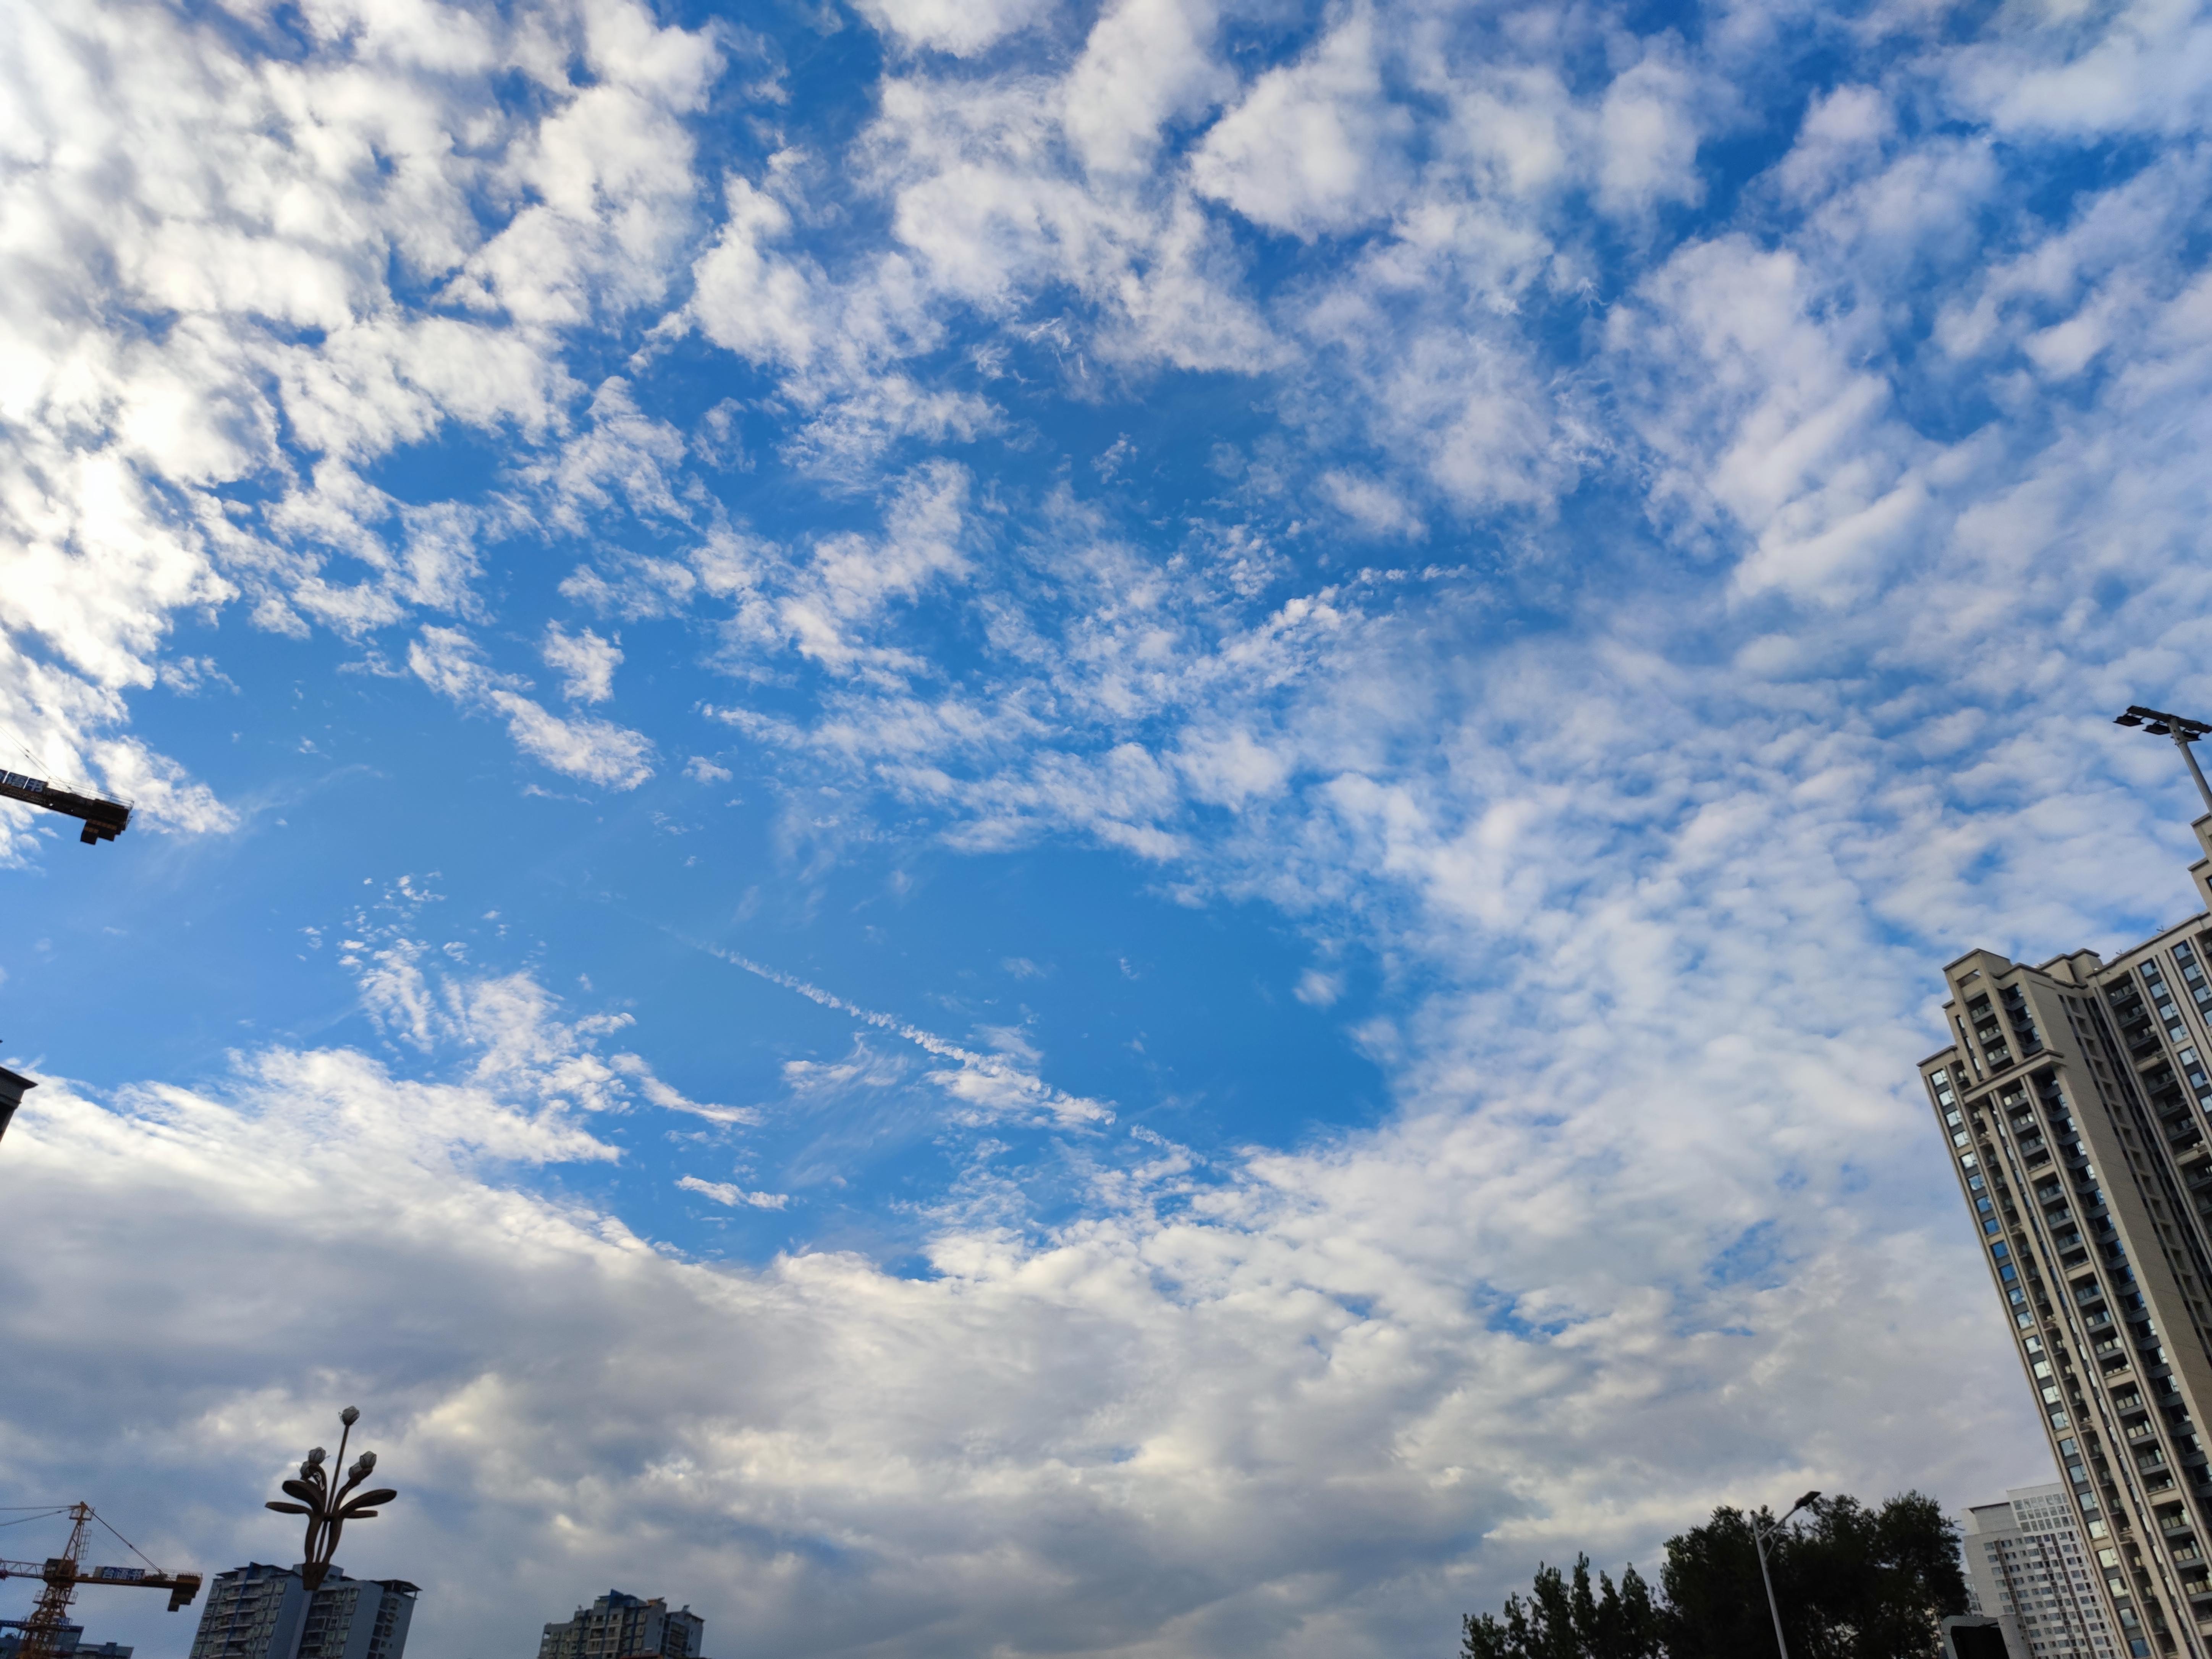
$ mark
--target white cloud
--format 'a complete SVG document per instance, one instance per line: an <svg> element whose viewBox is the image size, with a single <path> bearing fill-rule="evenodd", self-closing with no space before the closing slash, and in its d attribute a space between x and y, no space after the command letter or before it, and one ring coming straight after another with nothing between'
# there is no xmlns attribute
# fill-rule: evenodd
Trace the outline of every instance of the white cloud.
<svg viewBox="0 0 2212 1659"><path fill-rule="evenodd" d="M507 718L510 732L518 746L556 771L623 791L636 787L653 775L650 762L653 744L641 733L597 718L555 716L541 706L510 691L489 693L489 703Z"/></svg>
<svg viewBox="0 0 2212 1659"><path fill-rule="evenodd" d="M1702 114L1710 119L1716 88L1699 81L1668 54L1654 52L1613 80L1601 103L1598 123L1601 156L1598 175L1598 199L1602 208L1615 214L1638 214L1666 202L1696 203L1703 198L1705 185L1695 167Z"/></svg>
<svg viewBox="0 0 2212 1659"><path fill-rule="evenodd" d="M1164 126L1173 117L1190 118L1231 94L1234 78L1210 50L1218 20L1215 8L1203 0L1118 0L1103 9L1065 85L1062 128L1092 174L1127 175L1155 162Z"/></svg>
<svg viewBox="0 0 2212 1659"><path fill-rule="evenodd" d="M624 657L617 643L602 638L588 628L574 635L566 633L557 623L549 623L539 651L547 665L563 676L563 694L569 701L598 703L611 698L613 675Z"/></svg>
<svg viewBox="0 0 2212 1659"><path fill-rule="evenodd" d="M617 789L633 789L652 776L653 744L642 733L593 717L559 718L519 692L528 682L490 670L473 641L458 629L427 627L409 648L409 666L428 686L471 712L495 712L504 716L517 747L556 771Z"/></svg>
<svg viewBox="0 0 2212 1659"><path fill-rule="evenodd" d="M726 180L724 221L715 242L695 265L692 314L709 340L750 360L801 370L811 368L829 321L817 314L829 301L821 272L768 249L790 234L793 221L783 203L738 175Z"/></svg>
<svg viewBox="0 0 2212 1659"><path fill-rule="evenodd" d="M1367 7L1352 9L1304 58L1262 75L1236 108L1215 124L1191 160L1193 178L1200 191L1220 199L1257 224L1306 237L1355 228L1388 216L1403 184L1405 164L1396 149L1413 128L1409 114L1385 98L1376 64L1374 21Z"/></svg>
<svg viewBox="0 0 2212 1659"><path fill-rule="evenodd" d="M1345 514L1371 533L1418 538L1426 533L1426 526L1397 492L1374 478L1341 469L1332 469L1323 473L1318 481L1324 495Z"/></svg>
<svg viewBox="0 0 2212 1659"><path fill-rule="evenodd" d="M1803 118L1795 146L1777 169L1783 189L1802 199L1813 199L1833 188L1840 177L1895 134L1895 113L1887 98L1877 88L1867 86L1844 86L1814 100Z"/></svg>
<svg viewBox="0 0 2212 1659"><path fill-rule="evenodd" d="M2073 27L2063 14L1949 54L1942 68L1955 99L1966 111L2004 131L2090 137L2118 133L2172 135L2201 131L2212 112L2203 71L2212 60L2212 27L2191 10L2136 1L2100 15L2094 28Z"/></svg>
<svg viewBox="0 0 2212 1659"><path fill-rule="evenodd" d="M124 0L109 5L18 7L0 87L20 167L0 188L0 210L21 232L7 259L13 307L1 328L0 531L12 547L6 629L37 639L93 688L149 685L173 619L245 599L258 625L299 635L313 623L360 637L420 609L472 617L485 509L447 501L402 505L362 482L362 464L460 424L539 441L561 428L574 397L554 330L654 301L673 277L697 207L686 125L722 65L713 34L663 28L623 0L529 6L509 16L430 3L398 16L377 6L322 6L302 16L298 52L258 56L252 31ZM79 718L28 722L29 740L88 759L105 742L146 781L153 817L177 828L220 828L225 816L172 765L114 736L126 707L79 702ZM491 320L422 314L395 295L440 284ZM570 755L608 750L604 734L544 746Z"/></svg>
<svg viewBox="0 0 2212 1659"><path fill-rule="evenodd" d="M1984 1291L1914 1230L1799 1251L1788 1284L1706 1280L1701 1255L1741 1224L1725 1200L1691 1236L1621 1223L1645 1197L1639 1176L1585 1194L1529 1176L1541 1112L1491 1120L1426 1115L1321 1155L1265 1155L1206 1176L1180 1148L1137 1136L1100 1168L1091 1215L1025 1243L996 1228L948 1225L928 1240L929 1275L901 1279L837 1251L786 1255L757 1269L681 1260L592 1209L517 1190L501 1171L544 1158L604 1159L608 1149L575 1128L473 1086L408 1083L345 1051L263 1051L210 1091L146 1088L103 1107L56 1079L33 1094L7 1141L24 1224L50 1243L39 1272L0 1296L11 1418L50 1425L10 1454L18 1479L57 1479L62 1443L85 1480L126 1453L90 1427L124 1417L180 1452L141 1479L211 1500L161 1504L150 1549L187 1560L265 1559L287 1534L254 1501L331 1407L377 1379L366 1428L404 1499L348 1546L354 1571L404 1571L424 1587L419 1639L481 1647L526 1607L565 1607L580 1582L653 1580L771 1654L895 1629L918 1655L1067 1649L1070 1609L1082 1609L1081 1652L1403 1652L1521 1576L1519 1557L1583 1544L1607 1553L1762 1480L1940 1480L1986 1429L1996 1367L1898 1413L1870 1469L1836 1431L1863 1410L1865 1378L1920 1375L1959 1327L1994 1320ZM109 1281L126 1270L150 1311L125 1325L39 1285ZM198 1357L187 1388L126 1359L183 1343ZM1802 1368L1798 1346L1813 1334L1858 1356L1855 1366ZM273 1258L313 1295L250 1293ZM1735 1385L1784 1366L1791 1388ZM720 1202L723 1184L691 1177L679 1187ZM386 1332L372 1360L345 1334ZM488 1587L485 1558L522 1564ZM1512 1571L1465 1540L1492 1537ZM1469 1302L1467 1261L1488 1274Z"/></svg>
<svg viewBox="0 0 2212 1659"><path fill-rule="evenodd" d="M943 52L964 58L996 44L1010 33L1030 27L1050 12L1049 0L855 0L858 9L872 25L906 46Z"/></svg>
<svg viewBox="0 0 2212 1659"><path fill-rule="evenodd" d="M696 1176L684 1176L675 1183L679 1188L696 1192L725 1206L780 1210L788 1206L789 1194L746 1190L734 1184L710 1182Z"/></svg>

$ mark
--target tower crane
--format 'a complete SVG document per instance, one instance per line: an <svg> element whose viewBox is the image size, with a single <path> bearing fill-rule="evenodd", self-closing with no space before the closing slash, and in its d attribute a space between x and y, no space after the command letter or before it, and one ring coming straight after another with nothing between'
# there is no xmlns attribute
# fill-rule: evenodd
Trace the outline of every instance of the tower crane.
<svg viewBox="0 0 2212 1659"><path fill-rule="evenodd" d="M22 1636L16 1659L58 1659L60 1632L78 1585L94 1584L166 1589L171 1593L167 1610L173 1612L192 1602L203 1584L202 1574L189 1572L166 1573L155 1567L82 1566L87 1526L99 1518L89 1504L80 1501L65 1508L73 1522L64 1553L40 1563L0 1559L0 1579L20 1577L40 1579L44 1584L30 1619L19 1622Z"/></svg>
<svg viewBox="0 0 2212 1659"><path fill-rule="evenodd" d="M55 787L45 780L11 771L0 771L0 796L84 820L79 840L87 845L112 840L128 827L132 811L131 805Z"/></svg>

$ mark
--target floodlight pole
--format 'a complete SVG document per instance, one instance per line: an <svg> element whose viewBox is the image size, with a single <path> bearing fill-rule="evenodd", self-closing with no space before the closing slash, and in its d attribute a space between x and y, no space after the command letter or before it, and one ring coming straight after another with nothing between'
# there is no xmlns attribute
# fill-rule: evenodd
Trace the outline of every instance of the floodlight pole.
<svg viewBox="0 0 2212 1659"><path fill-rule="evenodd" d="M1821 1493L1814 1491L1806 1493L1778 1520L1764 1528L1756 1514L1749 1517L1763 1582L1773 1623L1780 1659L1789 1659L1783 1625L1767 1561L1766 1540L1779 1530L1800 1510L1818 1500Z"/></svg>
<svg viewBox="0 0 2212 1659"><path fill-rule="evenodd" d="M2208 784L2207 778L2196 757L2192 746L2194 738L2178 729L2173 733L2174 740L2187 764L2190 772L2204 802L2208 813L2212 813L2212 784Z"/></svg>
<svg viewBox="0 0 2212 1659"><path fill-rule="evenodd" d="M2212 787L2195 755L2192 745L2200 738L2212 732L2212 726L2181 716L2132 704L2114 723L2132 727L2142 727L2153 735L2169 736L2180 751L2203 802L2208 814L2212 814Z"/></svg>

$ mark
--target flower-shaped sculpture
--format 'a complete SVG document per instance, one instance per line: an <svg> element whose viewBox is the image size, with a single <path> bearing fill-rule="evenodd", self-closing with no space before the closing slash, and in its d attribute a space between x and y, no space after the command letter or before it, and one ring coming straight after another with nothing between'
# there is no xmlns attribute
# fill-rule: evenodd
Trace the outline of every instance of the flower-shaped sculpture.
<svg viewBox="0 0 2212 1659"><path fill-rule="evenodd" d="M330 1568L343 1527L349 1521L374 1518L378 1506L398 1497L394 1489L380 1488L356 1494L356 1490L375 1470L376 1455L364 1450L348 1470L345 1482L333 1490L324 1467L327 1453L319 1446L311 1450L301 1466L299 1479L283 1481L282 1490L300 1502L268 1501L265 1506L275 1511L307 1516L304 1560L301 1569L301 1578L311 1594L319 1588ZM359 1418L358 1409L349 1406L340 1414L343 1430L338 1455L343 1460L351 1427Z"/></svg>

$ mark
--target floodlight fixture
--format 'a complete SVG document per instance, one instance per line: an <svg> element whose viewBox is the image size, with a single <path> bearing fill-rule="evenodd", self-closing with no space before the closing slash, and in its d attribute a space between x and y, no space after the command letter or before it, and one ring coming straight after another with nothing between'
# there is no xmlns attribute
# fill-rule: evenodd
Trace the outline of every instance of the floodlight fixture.
<svg viewBox="0 0 2212 1659"><path fill-rule="evenodd" d="M2179 749L2208 812L2212 814L2212 784L2209 784L2191 746L2203 738L2212 734L2212 725L2138 705L2130 705L2113 723L2142 729L2150 735L2169 737Z"/></svg>

